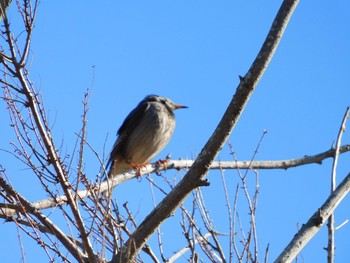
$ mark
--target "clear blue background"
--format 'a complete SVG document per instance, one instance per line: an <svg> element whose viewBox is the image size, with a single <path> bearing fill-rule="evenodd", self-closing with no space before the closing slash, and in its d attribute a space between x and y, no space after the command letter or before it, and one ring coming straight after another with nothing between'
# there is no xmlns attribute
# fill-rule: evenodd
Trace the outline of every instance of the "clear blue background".
<svg viewBox="0 0 350 263"><path fill-rule="evenodd" d="M34 33L29 64L31 77L42 94L56 141L63 153L71 153L81 124L82 101L85 90L92 87L88 116L88 142L102 155L107 155L115 140L115 133L125 117L145 95L154 93L172 98L177 103L189 106L189 109L176 112L177 126L171 142L157 158L163 158L170 152L173 158L192 158L200 151L219 121L239 82L238 76L246 73L260 48L280 5L281 1L75 1L41 1ZM256 160L271 160L297 158L328 150L335 141L343 115L350 102L349 76L350 64L350 2L344 1L301 1L293 16L275 55L230 138L239 160L250 160L264 129L268 131L258 152ZM284 170L259 172L260 189L257 216L260 258L262 262L266 245L270 244L269 261L273 261L295 234L297 230L321 205L328 196L332 160L328 159L321 164ZM14 185L31 201L48 197L37 188L39 183L26 167L16 164L16 160L8 154L0 151L0 162L5 168ZM136 218L138 223L151 211L152 203L148 182L144 179L139 182L134 180L116 188L116 196L121 204L127 200L134 211L138 211ZM219 232L227 232L227 215L220 175L213 171L208 176L212 186L202 189L215 225ZM0 224L2 262L21 262L18 237L13 223ZM306 262L325 262L327 241L326 228L323 228L303 250L300 257ZM180 223L175 216L162 226L167 257L187 244L183 238L174 240L172 229ZM349 223L336 232L336 262L346 262L350 256L349 248L350 228ZM48 262L48 258L34 241L22 234L27 262ZM1 149L12 150L8 142L15 139L10 128L5 106L2 102L0 112L2 127ZM91 179L98 173L98 162L89 152L85 159L85 171ZM350 217L348 196L336 211L336 225ZM349 154L343 154L338 169L338 182L349 172ZM232 199L238 178L236 171L225 171ZM21 25L13 2L8 15L15 31ZM240 214L245 224L249 223L242 193ZM229 147L225 146L219 156L220 160L232 160ZM171 179L177 172L169 169L165 175ZM349 134L345 132L343 144L350 142ZM250 189L254 190L253 180ZM162 199L159 193L157 201Z"/></svg>

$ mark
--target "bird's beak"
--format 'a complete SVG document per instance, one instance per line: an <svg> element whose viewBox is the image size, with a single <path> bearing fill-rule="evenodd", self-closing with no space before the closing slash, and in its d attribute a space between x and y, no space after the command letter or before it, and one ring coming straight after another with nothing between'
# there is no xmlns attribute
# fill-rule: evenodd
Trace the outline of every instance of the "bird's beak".
<svg viewBox="0 0 350 263"><path fill-rule="evenodd" d="M187 106L180 105L176 104L178 105L175 105L175 109L188 108Z"/></svg>

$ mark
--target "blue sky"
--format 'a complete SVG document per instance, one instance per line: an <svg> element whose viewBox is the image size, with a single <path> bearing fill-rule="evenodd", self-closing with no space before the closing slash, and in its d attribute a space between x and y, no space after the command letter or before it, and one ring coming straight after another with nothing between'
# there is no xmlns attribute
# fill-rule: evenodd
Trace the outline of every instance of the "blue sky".
<svg viewBox="0 0 350 263"><path fill-rule="evenodd" d="M176 112L177 126L173 138L158 158L162 158L171 152L173 159L190 158L198 154L218 123L239 82L238 76L246 73L260 48L280 5L281 1L155 1L106 1L98 5L96 1L62 1L58 4L50 1L41 1L32 44L30 67L31 77L42 94L54 135L63 152L72 152L76 136L81 126L82 100L85 90L92 87L88 119L88 142L101 154L107 154L114 143L116 132L126 115L148 94L164 95L190 108ZM230 137L238 159L246 160L251 158L264 128L268 131L259 150L256 160L271 160L296 158L328 150L336 139L339 127L350 98L348 83L350 64L350 16L350 3L346 0L330 2L300 1L273 59ZM266 245L270 244L269 260L274 260L297 231L297 225L301 226L328 197L332 160L326 160L323 164L278 171L259 171L260 190L257 217L260 254L262 260ZM115 189L119 203L129 200L129 205L139 211L137 219L139 223L150 210L152 205L149 186L146 180L132 181ZM7 172L14 184L32 201L47 197L37 189L38 181L10 156L0 151L0 163L7 162ZM208 177L212 186L203 189L215 226L223 232L227 230L222 214L226 212L223 198L221 181L219 172L210 172ZM7 238L0 248L4 262L21 262L15 225L7 223L0 225L0 233ZM302 252L302 258L307 262L325 262L327 238L324 227ZM342 262L350 257L349 247L350 225L348 224L336 232L336 262ZM25 242L27 262L48 262L44 254L32 240ZM349 208L350 200L347 196L336 212L336 225L350 217ZM96 160L90 152L86 157L85 171L92 180L99 169ZM349 171L349 153L340 157L338 170L339 182ZM7 124L0 146L4 149L12 149L8 142L14 138ZM238 178L235 171L226 171L232 198ZM162 226L165 240L171 238L171 224L179 224L175 219ZM232 160L229 147L225 146L219 156L220 160ZM186 243L182 239L178 244L168 247L168 255ZM3 124L9 121L2 103L0 116ZM16 17L14 4L9 13L10 19ZM246 220L246 212L242 201L241 216ZM346 132L342 144L349 143L350 137ZM170 170L165 173L171 179L176 172ZM14 29L18 26L13 20Z"/></svg>

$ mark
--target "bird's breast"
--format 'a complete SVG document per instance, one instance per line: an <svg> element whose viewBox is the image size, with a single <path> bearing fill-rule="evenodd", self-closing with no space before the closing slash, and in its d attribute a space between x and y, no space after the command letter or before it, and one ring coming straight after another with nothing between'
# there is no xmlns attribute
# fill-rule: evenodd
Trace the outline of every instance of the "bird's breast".
<svg viewBox="0 0 350 263"><path fill-rule="evenodd" d="M125 156L127 160L136 164L141 164L149 162L153 158L167 145L172 136L175 126L175 119L173 113L171 112L162 105L152 105L144 114L139 123L128 137Z"/></svg>

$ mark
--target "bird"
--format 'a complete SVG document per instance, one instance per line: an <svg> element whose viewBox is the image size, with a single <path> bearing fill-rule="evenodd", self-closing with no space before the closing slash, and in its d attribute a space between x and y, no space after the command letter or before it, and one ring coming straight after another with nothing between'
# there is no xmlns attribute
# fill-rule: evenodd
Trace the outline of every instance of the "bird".
<svg viewBox="0 0 350 263"><path fill-rule="evenodd" d="M117 138L111 151L107 165L108 170L108 178L125 172L133 168L137 169L140 172L141 167L148 163L152 159L169 143L175 128L175 118L174 111L183 108L189 108L186 106L176 104L170 99L162 96L154 95L148 95L129 113L120 127L117 132Z"/></svg>

